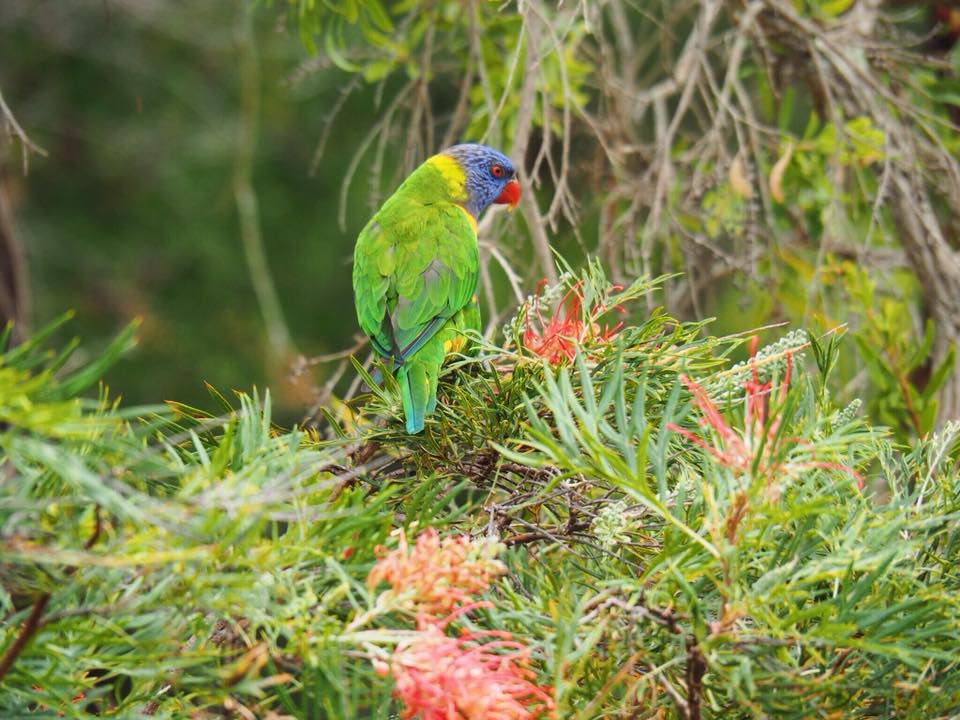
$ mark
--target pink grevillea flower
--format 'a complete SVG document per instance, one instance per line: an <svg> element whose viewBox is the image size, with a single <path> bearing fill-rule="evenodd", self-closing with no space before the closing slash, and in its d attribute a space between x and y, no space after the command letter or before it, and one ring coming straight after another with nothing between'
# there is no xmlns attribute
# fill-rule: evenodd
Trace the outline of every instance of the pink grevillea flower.
<svg viewBox="0 0 960 720"><path fill-rule="evenodd" d="M544 279L538 286L533 303L526 313L523 343L526 349L544 358L553 366L574 360L578 348L588 342L608 342L624 323L619 322L612 327L600 325L597 321L609 309L599 301L587 313L583 312L583 297L578 283L566 293L557 305L548 322L544 319L540 310L540 295L546 282ZM531 315L539 325L539 331L531 327ZM621 305L614 308L620 314L626 312ZM622 286L611 286L612 291L622 290Z"/></svg>
<svg viewBox="0 0 960 720"><path fill-rule="evenodd" d="M760 383L756 362L757 337L751 343L752 376L742 384L745 391L744 429L738 429L730 426L703 387L687 376L681 374L680 379L692 394L694 404L702 414L699 423L702 427L711 427L718 437L718 442L713 445L691 431L670 422L667 427L702 447L721 465L737 473L749 473L755 466L758 476L765 477L770 484L777 477L784 474L791 476L802 469L817 468L840 470L848 473L857 480L858 487L862 489L864 480L854 469L842 464L814 460L789 461L790 451L796 446L806 444L802 439L780 435L782 418L780 411L784 405L790 381L792 368L792 355L787 351L785 373L780 385L778 396L774 399L772 382Z"/></svg>
<svg viewBox="0 0 960 720"><path fill-rule="evenodd" d="M496 558L503 548L499 542L488 538L474 540L466 536L448 537L441 540L435 529L429 528L419 534L413 548L409 547L403 530L399 534L399 544L396 550L387 551L382 545L375 549L379 559L368 575L367 585L372 589L382 582L387 582L395 594L406 599L419 616L445 616L461 604L472 601L474 595L484 592L494 578L505 573L507 568Z"/></svg>
<svg viewBox="0 0 960 720"><path fill-rule="evenodd" d="M394 695L404 703L401 719L440 720L535 720L542 717L552 717L554 703L547 689L534 683L535 675L529 666L529 648L522 643L515 641L509 633L497 631L465 632L456 638L447 636L440 624L432 624L416 632L412 638L401 642L396 648L388 662L375 661L375 668L379 675L392 675L395 683Z"/></svg>

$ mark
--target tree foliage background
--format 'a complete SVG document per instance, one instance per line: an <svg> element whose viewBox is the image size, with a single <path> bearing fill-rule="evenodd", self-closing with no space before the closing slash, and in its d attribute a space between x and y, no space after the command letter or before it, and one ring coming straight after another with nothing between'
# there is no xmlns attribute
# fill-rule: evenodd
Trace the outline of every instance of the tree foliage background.
<svg viewBox="0 0 960 720"><path fill-rule="evenodd" d="M5 713L294 715L300 717L388 717L404 706L401 656L425 631L414 607L363 583L392 526L498 538L506 576L490 585L483 606L450 621L464 632L509 631L526 649L530 683L548 690L558 717L832 716L946 717L957 711L957 449L960 384L954 347L960 332L958 113L960 11L950 4L867 0L520 3L367 0L165 3L13 2L0 5L0 85L3 119L0 200L0 312L18 321L0 367L4 647L0 675ZM395 388L371 382L367 350L355 341L348 265L355 235L378 203L428 154L461 139L499 145L520 163L525 196L517 214L490 213L481 224L482 363L465 360L450 372L439 418L421 439L397 434ZM554 368L526 326L540 311L577 332L579 347ZM60 324L37 332L68 307L87 350L76 350ZM612 337L596 317L623 305L623 328ZM757 327L766 347L749 362L745 336ZM531 298L542 277L551 284L539 302Z"/></svg>

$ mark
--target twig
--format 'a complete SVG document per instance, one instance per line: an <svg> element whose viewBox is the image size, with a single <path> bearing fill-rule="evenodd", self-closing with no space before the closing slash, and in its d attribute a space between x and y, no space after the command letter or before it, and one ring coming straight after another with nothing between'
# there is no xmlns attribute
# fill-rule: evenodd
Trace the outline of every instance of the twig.
<svg viewBox="0 0 960 720"><path fill-rule="evenodd" d="M354 354L368 344L369 340L365 335L358 333L354 336L354 344L346 349L327 354L309 357L301 357L293 369L296 370L298 365L305 368L340 360L347 358Z"/></svg>
<svg viewBox="0 0 960 720"><path fill-rule="evenodd" d="M531 1L526 5L529 11L536 14L541 20L552 41L551 52L555 54L560 75L563 94L560 171L553 173L555 187L553 199L547 211L545 220L555 232L558 217L561 212L575 229L577 221L576 213L568 186L568 181L570 162L570 145L572 137L572 128L571 107L573 103L565 57L567 47L557 35L554 25L543 13L539 5ZM543 124L545 138L550 137L549 124L545 118ZM549 107L549 99L544 92L544 105L545 115ZM550 156L548 152L544 154L550 163ZM544 140L544 146L548 146L548 140Z"/></svg>
<svg viewBox="0 0 960 720"><path fill-rule="evenodd" d="M0 661L0 681L6 675L39 626L43 612L52 595L48 592L43 592L35 598L30 614L21 628L20 632L13 642L7 649Z"/></svg>
<svg viewBox="0 0 960 720"><path fill-rule="evenodd" d="M443 148L452 145L458 137L461 130L468 120L469 100L469 91L473 86L474 74L474 57L471 53L467 59L467 65L460 86L457 102L442 141Z"/></svg>
<svg viewBox="0 0 960 720"><path fill-rule="evenodd" d="M346 230L346 219L347 201L350 185L363 157L375 139L383 133L388 131L394 114L403 103L408 95L415 87L415 80L408 80L406 84L400 89L384 112L382 117L369 131L354 153L341 182L341 189L338 206L338 224L341 230Z"/></svg>
<svg viewBox="0 0 960 720"><path fill-rule="evenodd" d="M327 113L322 122L323 129L312 159L310 167L310 175L313 176L318 168L322 159L335 120L340 113L346 102L356 88L360 86L361 80L360 76L356 76L347 84L341 88L339 98L331 110Z"/></svg>
<svg viewBox="0 0 960 720"><path fill-rule="evenodd" d="M539 41L540 35L539 22L534 22L530 7L535 0L529 0L523 22L527 31L527 49L524 70L524 78L520 93L512 152L517 161L521 182L525 186L520 205L522 212L533 242L535 252L544 274L551 284L556 284L558 277L549 242L531 183L531 178L526 175L525 159L531 133L538 75L536 70L540 61L539 52Z"/></svg>
<svg viewBox="0 0 960 720"><path fill-rule="evenodd" d="M20 239L15 230L13 219L13 210L8 201L7 194L0 177L0 327L12 321L14 325L12 339L15 344L26 336L25 320L29 315L29 274L27 264L27 257ZM5 154L0 147L0 164L2 164Z"/></svg>
<svg viewBox="0 0 960 720"><path fill-rule="evenodd" d="M680 716L686 720L690 719L690 712L688 703L676 688L669 681L665 674L658 669L651 666L651 673L658 677L667 694L671 697L676 705Z"/></svg>
<svg viewBox="0 0 960 720"><path fill-rule="evenodd" d="M489 75L483 55L483 51L480 43L479 28L479 12L480 4L479 0L469 0L466 10L468 17L468 36L471 53L474 58L487 111L488 117L493 118L495 114L495 108Z"/></svg>
<svg viewBox="0 0 960 720"><path fill-rule="evenodd" d="M239 217L241 238L250 275L266 330L271 354L277 361L292 355L293 346L269 268L261 232L257 197L252 183L253 159L256 143L259 108L259 68L252 23L253 7L242 1L235 35L239 54L242 101L242 110L237 140L236 163L233 180L234 195Z"/></svg>
<svg viewBox="0 0 960 720"><path fill-rule="evenodd" d="M47 157L47 151L33 142L17 121L14 115L7 104L3 96L2 91L0 91L0 112L7 127L8 134L17 138L21 145L21 151L22 167L24 175L27 175L29 170L29 154L32 152L44 157Z"/></svg>
<svg viewBox="0 0 960 720"><path fill-rule="evenodd" d="M40 627L44 610L52 596L50 592L46 591L41 593L35 598L29 615L21 628L20 632L13 642L7 649L0 661L0 681L7 674L36 631ZM95 508L95 524L93 532L84 545L84 550L89 551L98 540L102 530L101 512L99 504ZM67 575L74 573L77 567L71 567L66 570Z"/></svg>
<svg viewBox="0 0 960 720"><path fill-rule="evenodd" d="M701 720L701 705L703 689L703 678L707 669L706 661L694 637L690 635L688 639L686 676L687 694L687 701L686 716L687 720Z"/></svg>

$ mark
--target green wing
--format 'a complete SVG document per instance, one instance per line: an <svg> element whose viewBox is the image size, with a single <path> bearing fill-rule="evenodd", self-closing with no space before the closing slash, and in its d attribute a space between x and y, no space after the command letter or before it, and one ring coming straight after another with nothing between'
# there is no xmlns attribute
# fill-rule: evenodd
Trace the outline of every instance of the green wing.
<svg viewBox="0 0 960 720"><path fill-rule="evenodd" d="M470 303L477 286L479 259L475 232L464 212L457 205L447 202L424 204L394 195L373 218L358 238L354 260L353 281L357 314L360 325L380 355L402 362L413 355L435 336L448 320Z"/></svg>

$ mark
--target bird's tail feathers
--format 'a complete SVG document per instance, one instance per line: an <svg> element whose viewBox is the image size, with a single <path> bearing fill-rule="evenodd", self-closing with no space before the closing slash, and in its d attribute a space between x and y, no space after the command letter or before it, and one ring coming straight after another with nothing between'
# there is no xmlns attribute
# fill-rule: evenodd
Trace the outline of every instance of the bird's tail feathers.
<svg viewBox="0 0 960 720"><path fill-rule="evenodd" d="M435 404L435 395L431 398L431 384L424 363L414 361L402 364L397 372L397 379L400 387L407 432L413 434L421 432L424 427L425 417Z"/></svg>

